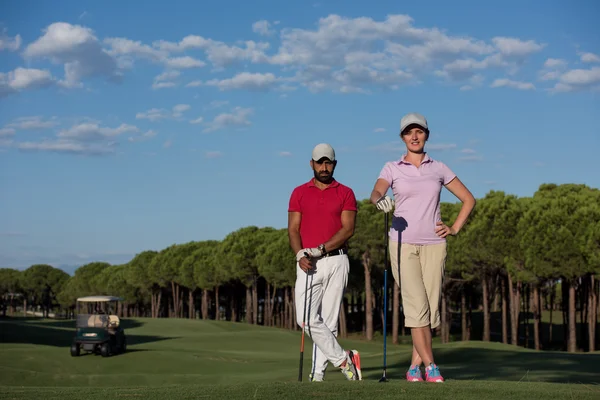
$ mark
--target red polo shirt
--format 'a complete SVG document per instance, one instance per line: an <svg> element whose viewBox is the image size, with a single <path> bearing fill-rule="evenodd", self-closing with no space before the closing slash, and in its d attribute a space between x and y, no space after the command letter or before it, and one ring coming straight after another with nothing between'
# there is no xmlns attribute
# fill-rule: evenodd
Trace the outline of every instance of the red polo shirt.
<svg viewBox="0 0 600 400"><path fill-rule="evenodd" d="M322 190L315 185L314 178L308 182L297 187L293 191L290 198L288 212L300 212L302 215L300 226L300 233L302 241L302 246L306 248L315 247L327 241L342 227L341 218L342 211L348 210L357 211L357 203L353 190L346 186L334 180L326 189ZM329 251L335 249L326 249Z"/></svg>

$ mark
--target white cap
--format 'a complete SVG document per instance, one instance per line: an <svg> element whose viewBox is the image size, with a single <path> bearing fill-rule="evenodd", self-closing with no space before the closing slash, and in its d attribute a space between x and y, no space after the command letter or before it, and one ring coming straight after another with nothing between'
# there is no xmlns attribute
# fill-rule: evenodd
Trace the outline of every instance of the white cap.
<svg viewBox="0 0 600 400"><path fill-rule="evenodd" d="M335 154L334 150L330 145L325 143L321 143L314 147L313 151L312 152L312 160L317 161L324 157L328 158L331 161L335 161Z"/></svg>
<svg viewBox="0 0 600 400"><path fill-rule="evenodd" d="M414 124L418 125L426 130L429 130L426 118L422 115L417 113L409 113L402 117L400 124L400 132L402 132L410 125Z"/></svg>

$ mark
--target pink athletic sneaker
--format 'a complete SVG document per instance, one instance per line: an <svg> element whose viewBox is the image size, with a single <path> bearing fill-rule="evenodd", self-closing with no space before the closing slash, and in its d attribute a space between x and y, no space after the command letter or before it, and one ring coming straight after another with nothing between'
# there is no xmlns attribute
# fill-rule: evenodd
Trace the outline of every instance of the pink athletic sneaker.
<svg viewBox="0 0 600 400"><path fill-rule="evenodd" d="M439 369L437 365L432 363L426 369L426 381L429 382L443 383L444 379L440 373Z"/></svg>
<svg viewBox="0 0 600 400"><path fill-rule="evenodd" d="M419 365L412 365L408 371L407 370L406 377L407 381L412 382L418 382L423 381L421 370Z"/></svg>

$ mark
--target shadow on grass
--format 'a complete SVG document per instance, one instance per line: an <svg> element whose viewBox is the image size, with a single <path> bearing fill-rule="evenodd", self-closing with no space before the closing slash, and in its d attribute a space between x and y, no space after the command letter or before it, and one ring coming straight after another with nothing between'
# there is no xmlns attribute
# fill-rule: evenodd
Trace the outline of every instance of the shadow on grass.
<svg viewBox="0 0 600 400"><path fill-rule="evenodd" d="M59 319L55 320L49 319L36 318L26 317L28 318L20 317L3 320L7 323L13 322L20 323L25 323L29 325L34 325L42 327L58 328L75 329L75 323L76 323L74 319ZM140 327L144 325L143 323L137 320L129 319L121 319L121 326L125 329L131 329Z"/></svg>
<svg viewBox="0 0 600 400"><path fill-rule="evenodd" d="M19 318L10 321L4 320L1 326L0 333L0 343L28 344L41 345L63 347L70 347L75 334L75 322L66 320L58 321L44 321L32 319ZM139 349L130 349L129 346L144 344L167 340L176 339L176 337L169 337L149 335L135 335L127 334L127 329L143 325L136 321L124 321L123 325L126 333L128 348L128 352L136 351Z"/></svg>
<svg viewBox="0 0 600 400"><path fill-rule="evenodd" d="M597 369L600 364L600 354L575 354L552 352L529 352L493 349L463 347L447 349L442 348L434 349L435 358L442 374L446 380L500 380L529 382L580 383L596 384L600 383L600 376ZM405 379L405 375L411 360L408 356L390 365L388 357L388 375L394 380ZM369 375L369 379L379 377L381 373L381 367L376 368L363 368L363 374Z"/></svg>

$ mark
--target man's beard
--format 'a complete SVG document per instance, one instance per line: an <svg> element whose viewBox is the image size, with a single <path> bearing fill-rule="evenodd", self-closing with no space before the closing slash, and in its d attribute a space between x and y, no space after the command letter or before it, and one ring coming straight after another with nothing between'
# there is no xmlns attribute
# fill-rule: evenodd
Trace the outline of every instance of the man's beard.
<svg viewBox="0 0 600 400"><path fill-rule="evenodd" d="M322 183L326 184L330 183L333 179L333 173L329 174L330 173L320 173L316 171L314 171L314 175L315 179Z"/></svg>

